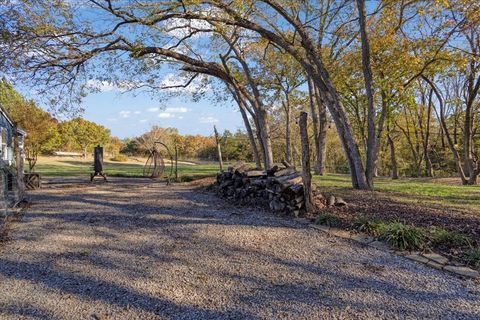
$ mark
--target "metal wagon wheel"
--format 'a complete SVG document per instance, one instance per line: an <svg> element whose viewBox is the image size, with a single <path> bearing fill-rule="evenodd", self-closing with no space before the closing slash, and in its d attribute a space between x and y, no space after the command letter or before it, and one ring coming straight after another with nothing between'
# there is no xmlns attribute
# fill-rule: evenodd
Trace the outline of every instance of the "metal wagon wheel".
<svg viewBox="0 0 480 320"><path fill-rule="evenodd" d="M154 177L157 178L163 176L163 175L165 168L165 163L163 158L159 152L156 152L156 158L155 156L156 162L156 171Z"/></svg>
<svg viewBox="0 0 480 320"><path fill-rule="evenodd" d="M154 175L155 171L156 164L155 163L155 151L150 151L148 152L149 154L147 160L144 167L143 172L144 177L146 177L150 178Z"/></svg>
<svg viewBox="0 0 480 320"><path fill-rule="evenodd" d="M144 176L152 179L162 177L164 174L168 184L173 172L173 158L169 149L167 145L159 141L156 141L153 148L147 152L148 154L147 160L145 164L143 172ZM164 153L170 160L170 170L169 174L165 173L165 161L163 155ZM157 150L157 146L161 146L161 151Z"/></svg>

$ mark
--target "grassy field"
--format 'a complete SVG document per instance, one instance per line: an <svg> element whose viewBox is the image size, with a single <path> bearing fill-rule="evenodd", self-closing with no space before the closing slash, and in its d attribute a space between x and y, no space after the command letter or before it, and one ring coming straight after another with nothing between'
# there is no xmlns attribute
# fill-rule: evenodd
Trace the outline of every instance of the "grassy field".
<svg viewBox="0 0 480 320"><path fill-rule="evenodd" d="M35 168L35 172L39 173L44 176L54 177L65 176L88 176L92 171L92 166L93 160L87 160L75 158L40 157ZM131 160L128 162L119 162L105 161L104 166L105 173L109 176L122 176L139 177L143 176L144 159L140 158L141 159ZM184 163L180 162L178 165L178 172L179 176L197 176L212 175L218 172L218 165L214 164L206 164ZM165 172L170 173L170 166L168 163L165 168Z"/></svg>
<svg viewBox="0 0 480 320"><path fill-rule="evenodd" d="M380 177L375 179L375 191L379 194L396 201L409 202L417 204L437 206L446 206L459 209L464 209L480 213L480 186L462 186L458 178L403 178L398 180L394 180L387 178ZM351 190L351 186L350 177L346 175L329 175L325 176L313 176L313 182L330 192L344 194Z"/></svg>
<svg viewBox="0 0 480 320"><path fill-rule="evenodd" d="M459 185L459 179L455 178L428 179L424 178L405 178L397 180L392 180L388 178L376 178L375 183L375 190L378 195L400 202L420 204L428 206L443 206L471 211L480 213L480 186L465 186ZM75 158L64 158L40 157L35 171L45 176L88 176L92 171L92 160L86 160ZM351 194L351 184L349 175L328 175L324 176L314 176L313 181L327 192L343 195ZM144 159L132 159L125 163L106 161L104 165L105 172L110 176L142 176L143 172ZM218 172L218 165L214 163L179 163L179 177L195 177L209 175L213 175ZM166 165L166 171L170 170L170 166Z"/></svg>

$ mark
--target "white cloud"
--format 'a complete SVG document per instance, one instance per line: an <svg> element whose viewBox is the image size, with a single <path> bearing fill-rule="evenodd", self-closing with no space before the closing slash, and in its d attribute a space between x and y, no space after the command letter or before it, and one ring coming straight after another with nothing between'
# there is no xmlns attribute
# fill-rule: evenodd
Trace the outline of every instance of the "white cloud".
<svg viewBox="0 0 480 320"><path fill-rule="evenodd" d="M166 32L170 35L178 38L182 38L188 35L195 30L207 30L213 28L208 22L201 20L189 19L175 18L169 20L169 25L168 23L169 30ZM196 38L205 33L197 33L192 35L192 38Z"/></svg>
<svg viewBox="0 0 480 320"><path fill-rule="evenodd" d="M219 121L218 119L211 116L207 116L209 117L200 117L199 121L200 123L204 123L209 124L218 123Z"/></svg>
<svg viewBox="0 0 480 320"><path fill-rule="evenodd" d="M112 83L108 81L103 81L95 79L90 79L92 80L88 80L86 84L87 88L92 89L96 91L105 92L116 91L120 89L117 86Z"/></svg>
<svg viewBox="0 0 480 320"><path fill-rule="evenodd" d="M143 123L144 123L148 121L147 119L142 119L138 122Z"/></svg>
<svg viewBox="0 0 480 320"><path fill-rule="evenodd" d="M179 116L178 119L183 119L184 117L183 116Z"/></svg>
<svg viewBox="0 0 480 320"><path fill-rule="evenodd" d="M123 110L119 112L120 117L123 118L129 118L131 115L131 111L127 111Z"/></svg>
<svg viewBox="0 0 480 320"><path fill-rule="evenodd" d="M184 107L174 107L172 108L167 108L166 107L165 112L176 113L184 113L188 112L188 109Z"/></svg>
<svg viewBox="0 0 480 320"><path fill-rule="evenodd" d="M158 116L160 118L165 118L163 119L170 118L175 118L173 117L175 116L170 113L166 112L161 112L163 113L159 113Z"/></svg>
<svg viewBox="0 0 480 320"><path fill-rule="evenodd" d="M141 113L140 111L135 111L134 114L138 114L137 115Z"/></svg>
<svg viewBox="0 0 480 320"><path fill-rule="evenodd" d="M151 107L153 108L148 108L147 111L150 112L156 112L160 110L158 107Z"/></svg>
<svg viewBox="0 0 480 320"><path fill-rule="evenodd" d="M177 74L173 73L169 73L164 77L160 83L160 87L162 87L169 91L174 92L185 92L191 94L197 93L197 92L201 91L203 92L211 89L209 85L204 85L201 80L201 76L194 79L187 87L182 87L190 81L191 77L182 77Z"/></svg>

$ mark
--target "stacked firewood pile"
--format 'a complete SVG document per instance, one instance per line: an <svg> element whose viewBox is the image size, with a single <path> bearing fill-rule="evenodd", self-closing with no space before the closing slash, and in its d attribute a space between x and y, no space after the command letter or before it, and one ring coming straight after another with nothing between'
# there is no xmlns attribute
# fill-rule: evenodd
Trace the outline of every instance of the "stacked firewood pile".
<svg viewBox="0 0 480 320"><path fill-rule="evenodd" d="M301 173L297 172L294 167L287 165L283 167L277 165L266 171L250 168L247 164L239 163L239 164L229 167L227 171L217 174L217 192L223 197L243 205L251 204L269 207L274 212L298 216L305 211L305 203L304 188ZM313 201L317 208L321 208L325 206L330 199L326 200L317 188L313 193ZM333 205L337 205L335 201Z"/></svg>

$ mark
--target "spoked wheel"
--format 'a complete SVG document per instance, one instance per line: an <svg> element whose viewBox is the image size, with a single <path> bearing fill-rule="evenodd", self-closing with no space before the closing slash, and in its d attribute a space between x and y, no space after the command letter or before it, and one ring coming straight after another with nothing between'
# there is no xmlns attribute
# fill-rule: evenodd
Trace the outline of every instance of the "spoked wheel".
<svg viewBox="0 0 480 320"><path fill-rule="evenodd" d="M154 177L156 178L158 177L162 177L164 172L165 166L164 160L162 156L158 153L157 152L156 161L156 168Z"/></svg>
<svg viewBox="0 0 480 320"><path fill-rule="evenodd" d="M151 178L154 176L155 170L155 156L154 152L149 152L149 155L146 162L144 167L143 172L144 177Z"/></svg>
<svg viewBox="0 0 480 320"><path fill-rule="evenodd" d="M173 159L170 152L168 148L164 143L160 142L155 142L154 147L147 151L147 160L144 167L143 172L144 177L151 178L153 179L165 176L168 184L173 172ZM170 160L170 173L165 174L165 168L164 153ZM163 149L159 151L156 147L157 145L163 147Z"/></svg>

